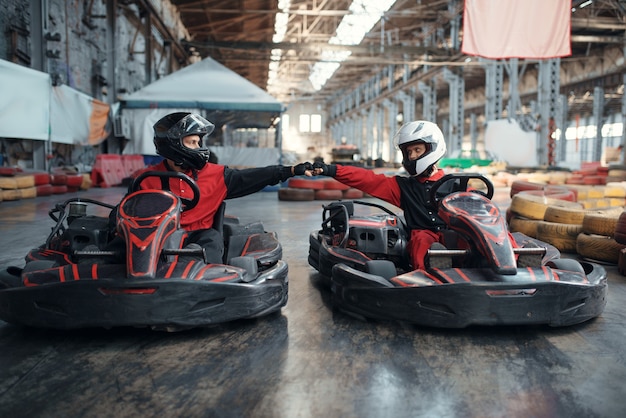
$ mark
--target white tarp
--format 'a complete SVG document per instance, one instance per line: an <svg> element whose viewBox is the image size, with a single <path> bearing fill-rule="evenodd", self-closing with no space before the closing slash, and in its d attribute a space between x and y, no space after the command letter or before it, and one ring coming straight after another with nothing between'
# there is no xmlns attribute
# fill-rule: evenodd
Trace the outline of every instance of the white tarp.
<svg viewBox="0 0 626 418"><path fill-rule="evenodd" d="M63 85L53 87L48 74L2 60L0 60L0 137L23 139L46 140L67 144L96 145L108 137L106 126L110 106L68 86Z"/></svg>
<svg viewBox="0 0 626 418"><path fill-rule="evenodd" d="M108 105L95 99L68 86L63 85L52 88L52 95L50 107L50 141L67 144L96 145L103 141L109 134L105 128L109 111Z"/></svg>
<svg viewBox="0 0 626 418"><path fill-rule="evenodd" d="M523 167L532 167L537 166L537 140L536 133L531 131L524 131L516 121L512 119L503 119L487 122L485 134L485 149L492 152L501 159L507 162L508 166Z"/></svg>
<svg viewBox="0 0 626 418"><path fill-rule="evenodd" d="M50 78L48 74L34 70L0 59L0 137L23 139L48 140L50 120L49 106L50 108L51 85Z"/></svg>

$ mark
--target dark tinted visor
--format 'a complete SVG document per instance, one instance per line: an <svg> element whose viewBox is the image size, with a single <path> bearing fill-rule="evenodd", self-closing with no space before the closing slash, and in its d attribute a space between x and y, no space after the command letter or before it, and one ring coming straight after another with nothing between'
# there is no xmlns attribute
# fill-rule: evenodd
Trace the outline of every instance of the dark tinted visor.
<svg viewBox="0 0 626 418"><path fill-rule="evenodd" d="M214 129L214 124L213 124L199 115L189 114L179 121L168 130L168 136L181 139L186 136L193 135L200 135L203 145L206 136L212 133Z"/></svg>

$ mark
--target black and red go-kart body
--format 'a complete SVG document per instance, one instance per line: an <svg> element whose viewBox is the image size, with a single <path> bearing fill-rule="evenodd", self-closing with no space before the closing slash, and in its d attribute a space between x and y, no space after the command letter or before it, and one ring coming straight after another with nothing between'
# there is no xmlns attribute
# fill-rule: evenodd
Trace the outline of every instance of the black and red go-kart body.
<svg viewBox="0 0 626 418"><path fill-rule="evenodd" d="M74 198L56 205L49 214L56 223L45 243L27 254L24 268L10 267L0 272L0 318L11 323L37 327L66 329L91 327L144 326L171 331L200 326L206 326L238 319L258 317L280 310L288 301L288 266L282 259L282 248L275 233L265 231L260 221L241 225L238 218L224 216L224 204L216 220L216 227L222 230L225 242L223 265L206 263L202 248L182 248L187 232L180 228L180 212L196 205L200 192L194 181L182 173L147 172L136 178L118 207L93 200ZM194 193L194 199L185 199L170 192L167 179L177 177L188 183ZM165 190L141 190L140 183L149 176L160 177ZM112 214L104 216L87 215L89 206Z"/></svg>
<svg viewBox="0 0 626 418"><path fill-rule="evenodd" d="M338 309L361 318L401 320L420 325L451 328L460 328L472 325L504 325L547 324L551 326L564 326L584 322L601 314L606 304L607 282L605 269L598 264L562 257L555 247L520 233L509 234L505 218L492 200L494 186L483 175L470 173L447 174L431 188L431 197L441 218L445 220L449 229L444 232L445 247L428 250L425 270L412 269L406 249L409 235L403 217L378 204L361 201L337 201L323 207L322 229L311 232L308 263L329 280L333 303ZM382 213L360 216L354 215L354 208L363 205L378 208Z"/></svg>

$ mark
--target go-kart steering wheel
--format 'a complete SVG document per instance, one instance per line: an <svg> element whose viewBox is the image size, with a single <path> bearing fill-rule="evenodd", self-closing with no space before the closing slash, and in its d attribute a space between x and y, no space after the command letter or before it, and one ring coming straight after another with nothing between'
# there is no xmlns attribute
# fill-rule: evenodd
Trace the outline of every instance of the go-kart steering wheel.
<svg viewBox="0 0 626 418"><path fill-rule="evenodd" d="M193 208L198 204L200 196L200 190L196 182L190 178L190 177L183 173L172 171L149 171L142 173L135 178L130 185L128 191L130 193L135 192L141 189L140 186L145 179L149 177L157 177L161 179L161 190L165 190L177 196L181 201L183 211L189 210ZM169 183L169 178L177 178L187 183L193 192L193 196L191 199L180 196L172 192Z"/></svg>
<svg viewBox="0 0 626 418"><path fill-rule="evenodd" d="M468 182L473 179L480 180L486 187L488 191L484 192L479 190L469 190L484 196L488 199L492 199L494 192L494 187L491 181L490 181L481 174L475 173L451 173L444 176L433 184L430 193L430 199L436 207L438 206L440 201L447 195L454 192L464 191L468 191ZM441 189L445 184L445 191Z"/></svg>

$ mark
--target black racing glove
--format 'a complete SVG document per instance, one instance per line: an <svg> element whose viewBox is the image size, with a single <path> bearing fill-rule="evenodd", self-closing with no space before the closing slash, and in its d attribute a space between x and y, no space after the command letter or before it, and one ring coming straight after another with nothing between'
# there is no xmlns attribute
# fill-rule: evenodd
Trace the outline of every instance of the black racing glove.
<svg viewBox="0 0 626 418"><path fill-rule="evenodd" d="M316 162L313 164L313 168L319 176L320 175L332 177L335 177L337 172L337 166L333 164L327 164L320 162Z"/></svg>
<svg viewBox="0 0 626 418"><path fill-rule="evenodd" d="M304 162L306 163L301 163L296 165L292 167L292 171L293 175L297 176L300 175L305 175L306 171L310 171L313 170L313 165L309 162Z"/></svg>

